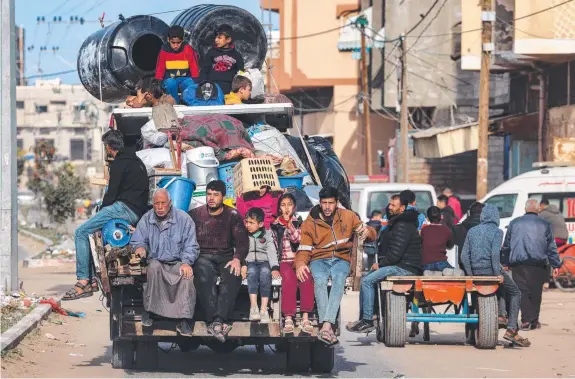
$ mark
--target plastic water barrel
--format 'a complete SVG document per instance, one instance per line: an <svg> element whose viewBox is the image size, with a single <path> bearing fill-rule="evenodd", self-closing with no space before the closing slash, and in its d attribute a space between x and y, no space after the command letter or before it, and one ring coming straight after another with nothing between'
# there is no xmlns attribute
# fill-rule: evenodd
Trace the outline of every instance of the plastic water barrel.
<svg viewBox="0 0 575 379"><path fill-rule="evenodd" d="M249 12L239 7L226 5L197 5L182 12L172 21L172 25L182 26L189 34L189 41L202 58L214 44L215 36L214 32L217 27L223 24L227 24L233 27L233 43L244 59L246 68L254 68L261 69L265 60L267 49L267 37L263 27L257 18Z"/></svg>
<svg viewBox="0 0 575 379"><path fill-rule="evenodd" d="M123 21L116 22L104 28L99 29L85 40L79 51L77 62L78 73L81 82L88 92L93 96L100 100L100 84L103 101L109 103L119 103L125 101L126 97L135 90L135 86L141 78L154 75L158 54L166 38L169 27L165 22L155 17L142 15L128 18Z"/></svg>
<svg viewBox="0 0 575 379"><path fill-rule="evenodd" d="M165 188L169 192L173 207L180 209L186 212L189 210L191 200L196 187L196 185L194 181L184 177L165 177L160 180L157 185L158 188Z"/></svg>

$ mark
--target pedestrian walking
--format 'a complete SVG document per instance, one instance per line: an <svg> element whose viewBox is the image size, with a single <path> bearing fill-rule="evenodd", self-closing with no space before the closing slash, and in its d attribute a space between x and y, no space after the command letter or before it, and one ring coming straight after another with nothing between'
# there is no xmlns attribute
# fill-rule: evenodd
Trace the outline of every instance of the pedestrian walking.
<svg viewBox="0 0 575 379"><path fill-rule="evenodd" d="M539 203L537 199L529 199L525 206L525 215L515 219L509 225L501 253L501 257L503 265L511 268L513 278L521 291L521 330L533 330L541 327L539 320L543 286L548 277L548 263L552 266L555 274L560 266L561 262L553 236L551 223L538 216Z"/></svg>

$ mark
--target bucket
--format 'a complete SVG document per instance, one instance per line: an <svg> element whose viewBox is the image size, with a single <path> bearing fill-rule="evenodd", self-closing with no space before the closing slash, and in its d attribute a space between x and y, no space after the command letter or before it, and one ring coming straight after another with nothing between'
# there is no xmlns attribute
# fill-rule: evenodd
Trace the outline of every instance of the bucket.
<svg viewBox="0 0 575 379"><path fill-rule="evenodd" d="M190 205L190 210L198 207L206 205L206 186L204 185L198 185L194 192L193 193Z"/></svg>
<svg viewBox="0 0 575 379"><path fill-rule="evenodd" d="M278 177L281 188L295 187L301 190L303 186L303 182L304 178L309 174L305 173L301 173L301 174L290 176L280 176Z"/></svg>
<svg viewBox="0 0 575 379"><path fill-rule="evenodd" d="M219 179L223 181L226 185L226 198L231 198L235 199L234 175L234 168L239 162L232 162L230 163L223 164L218 167L218 173Z"/></svg>
<svg viewBox="0 0 575 379"><path fill-rule="evenodd" d="M215 156L213 148L204 146L205 147L200 147L189 150L186 153L187 165L186 163L187 173L187 177L195 182L198 187L201 186L207 185L210 181L218 179L218 173L217 169L219 163Z"/></svg>
<svg viewBox="0 0 575 379"><path fill-rule="evenodd" d="M158 188L165 188L169 193L174 207L188 212L193 193L196 187L195 182L187 178L181 177L165 177L158 182Z"/></svg>

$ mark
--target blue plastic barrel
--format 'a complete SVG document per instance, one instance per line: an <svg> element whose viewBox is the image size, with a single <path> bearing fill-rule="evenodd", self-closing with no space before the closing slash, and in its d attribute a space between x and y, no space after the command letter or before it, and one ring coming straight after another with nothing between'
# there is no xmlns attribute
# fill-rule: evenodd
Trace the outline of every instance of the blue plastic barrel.
<svg viewBox="0 0 575 379"><path fill-rule="evenodd" d="M301 173L301 174L290 176L280 176L278 177L281 188L295 187L299 189L302 189L303 185L303 179L309 174L305 173Z"/></svg>
<svg viewBox="0 0 575 379"><path fill-rule="evenodd" d="M196 185L194 181L184 177L164 177L157 184L158 188L165 188L169 192L173 206L187 212L189 209L193 193L195 191Z"/></svg>
<svg viewBox="0 0 575 379"><path fill-rule="evenodd" d="M230 162L232 163L220 164L218 167L218 175L219 179L225 183L226 187L226 198L231 198L235 199L234 174L234 168L239 162Z"/></svg>

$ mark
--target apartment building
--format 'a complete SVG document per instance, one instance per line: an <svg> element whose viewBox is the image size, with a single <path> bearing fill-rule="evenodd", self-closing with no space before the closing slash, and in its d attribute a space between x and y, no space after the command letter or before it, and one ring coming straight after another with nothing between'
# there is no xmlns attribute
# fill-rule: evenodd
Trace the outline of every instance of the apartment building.
<svg viewBox="0 0 575 379"><path fill-rule="evenodd" d="M102 128L108 125L109 115L115 106L106 104L102 105L87 92L82 85L74 85L62 84L60 79L52 80L37 80L34 86L18 86L16 92L17 120L17 146L21 151L28 152L42 139L55 146L58 159L67 160L78 162L101 161L102 147L101 140Z"/></svg>
<svg viewBox="0 0 575 379"><path fill-rule="evenodd" d="M348 175L367 174L365 129L362 124L359 104L360 84L360 63L353 48L342 47L342 41L355 47L360 43L360 34L345 26L350 16L358 16L363 11L360 2L352 0L316 0L312 1L284 0L261 0L261 7L279 13L280 22L279 37L273 41L273 56L271 60L273 81L268 84L272 91L278 91L288 96L292 101L296 109L296 121L305 135L321 135L333 140L334 149L346 169ZM373 173L379 172L377 151L387 147L389 139L393 137L398 123L373 111L370 115L371 127L371 140L373 155L369 159ZM377 47L371 49L373 56Z"/></svg>

